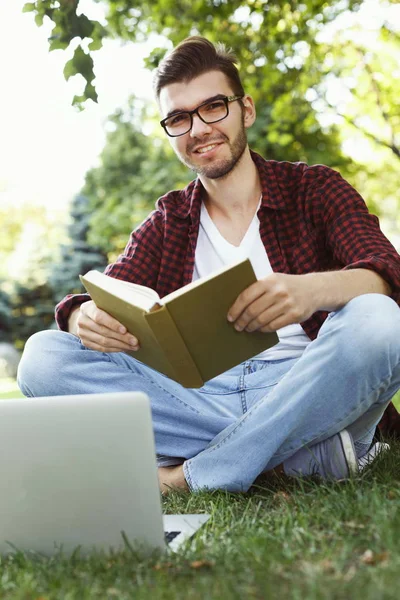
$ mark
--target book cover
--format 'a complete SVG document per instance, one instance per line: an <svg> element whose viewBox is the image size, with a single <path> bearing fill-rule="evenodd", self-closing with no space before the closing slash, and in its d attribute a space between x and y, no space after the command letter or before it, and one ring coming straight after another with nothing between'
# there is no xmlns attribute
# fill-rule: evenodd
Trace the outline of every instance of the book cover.
<svg viewBox="0 0 400 600"><path fill-rule="evenodd" d="M257 280L249 259L246 260L221 270L202 280L196 281L170 294L146 309L135 305L135 290L129 298L129 284L125 285L121 299L121 282L97 272L90 272L80 279L98 307L110 314L125 326L140 341L140 349L130 355L187 387L201 387L204 382L240 363L249 359L278 342L277 333L247 332L237 332L227 318L228 311L240 293Z"/></svg>

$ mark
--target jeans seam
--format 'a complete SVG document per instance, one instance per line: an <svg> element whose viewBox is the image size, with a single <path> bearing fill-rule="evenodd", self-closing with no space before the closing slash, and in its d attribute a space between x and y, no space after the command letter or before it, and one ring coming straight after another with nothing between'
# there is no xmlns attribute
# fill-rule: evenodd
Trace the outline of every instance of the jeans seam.
<svg viewBox="0 0 400 600"><path fill-rule="evenodd" d="M190 468L189 461L185 461L183 464L183 470L185 479L190 491L192 492L196 490L195 489L192 479L190 471Z"/></svg>
<svg viewBox="0 0 400 600"><path fill-rule="evenodd" d="M258 407L254 406L251 410L250 412L246 412L244 416L239 418L241 420L240 421L233 430L222 439L218 442L218 444L212 446L205 449L204 452L211 453L221 447L238 429L242 427L244 423L247 419L252 411L254 410L254 411L258 409Z"/></svg>
<svg viewBox="0 0 400 600"><path fill-rule="evenodd" d="M189 409L196 414L200 415L204 414L183 401L177 396L173 394L169 391L162 387L158 382L153 379L151 379L152 384L156 386L165 394L176 400L180 404ZM148 380L148 376L132 371L134 375L143 380ZM121 368L121 366L110 358L106 352L106 355L110 362L113 362L117 367Z"/></svg>

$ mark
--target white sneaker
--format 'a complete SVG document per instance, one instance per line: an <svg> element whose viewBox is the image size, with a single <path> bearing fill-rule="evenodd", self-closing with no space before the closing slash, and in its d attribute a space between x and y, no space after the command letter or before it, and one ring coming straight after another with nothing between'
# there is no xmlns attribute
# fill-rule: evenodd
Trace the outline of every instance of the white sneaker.
<svg viewBox="0 0 400 600"><path fill-rule="evenodd" d="M389 444L380 442L376 442L368 451L365 455L358 459L358 472L361 472L374 461L376 457L380 454L389 450L390 448Z"/></svg>
<svg viewBox="0 0 400 600"><path fill-rule="evenodd" d="M285 474L289 476L298 477L313 475L319 476L323 479L337 480L341 480L356 476L365 468L373 462L380 453L389 449L389 445L384 443L376 442L361 458L357 458L355 447L351 434L345 429L331 437L310 447L303 447L293 455L284 461L283 465Z"/></svg>

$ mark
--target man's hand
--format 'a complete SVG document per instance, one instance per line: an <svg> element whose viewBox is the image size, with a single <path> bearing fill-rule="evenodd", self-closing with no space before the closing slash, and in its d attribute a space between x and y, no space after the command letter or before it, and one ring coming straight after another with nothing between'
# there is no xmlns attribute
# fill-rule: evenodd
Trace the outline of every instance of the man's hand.
<svg viewBox="0 0 400 600"><path fill-rule="evenodd" d="M316 301L316 295L313 289L314 279L308 275L290 275L278 273L273 273L253 284L240 294L228 313L228 320L232 322L237 330L269 332L277 330L290 324L303 322L311 316L318 308Z"/></svg>
<svg viewBox="0 0 400 600"><path fill-rule="evenodd" d="M139 349L139 341L127 331L126 327L120 323L103 310L99 309L93 301L89 301L81 304L81 306L71 313L69 321L69 332L78 336L83 344L88 348L102 352L113 352L134 351Z"/></svg>
<svg viewBox="0 0 400 600"><path fill-rule="evenodd" d="M329 312L338 310L347 304L353 298L362 294L375 293L390 295L391 289L388 283L376 272L366 269L351 269L335 271L293 275L274 273L258 281L242 292L228 312L228 320L232 322L237 330L271 332L293 323L300 323L308 319L314 312L321 310Z"/></svg>

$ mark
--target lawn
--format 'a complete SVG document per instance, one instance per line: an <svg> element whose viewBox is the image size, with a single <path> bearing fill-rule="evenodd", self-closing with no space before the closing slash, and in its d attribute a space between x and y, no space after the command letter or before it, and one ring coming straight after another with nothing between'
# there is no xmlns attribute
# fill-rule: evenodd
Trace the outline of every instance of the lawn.
<svg viewBox="0 0 400 600"><path fill-rule="evenodd" d="M141 559L129 550L110 557L99 555L85 559L78 555L70 559L60 556L48 560L19 553L2 560L0 576L0 598L20 600L148 599L252 599L277 598L298 600L329 599L372 600L397 598L400 564L400 443L392 441L392 451L378 459L369 470L357 479L342 483L322 484L309 480L287 482L279 479L252 488L249 493L235 495L221 492L203 493L190 496L176 493L163 500L164 512L209 512L213 517L180 553Z"/></svg>

